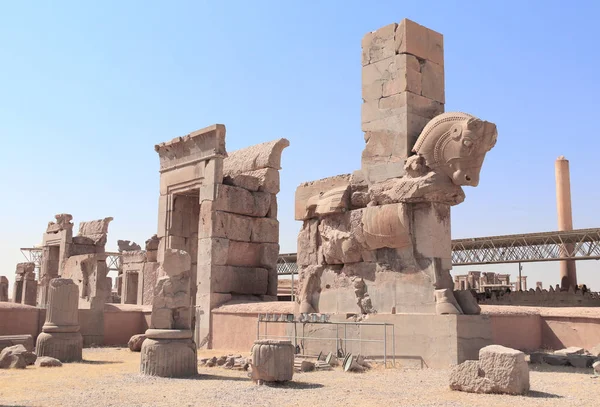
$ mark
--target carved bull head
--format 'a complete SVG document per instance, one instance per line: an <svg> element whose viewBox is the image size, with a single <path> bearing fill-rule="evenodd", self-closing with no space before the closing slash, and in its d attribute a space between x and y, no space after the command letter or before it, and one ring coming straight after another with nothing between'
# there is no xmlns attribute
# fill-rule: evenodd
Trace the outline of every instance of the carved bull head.
<svg viewBox="0 0 600 407"><path fill-rule="evenodd" d="M458 112L448 112L437 116L426 125L414 146L413 151L425 158L427 166L433 170L445 173L457 186L477 186L479 182L479 175L486 153L495 146L497 138L496 124L481 120L469 114Z"/></svg>

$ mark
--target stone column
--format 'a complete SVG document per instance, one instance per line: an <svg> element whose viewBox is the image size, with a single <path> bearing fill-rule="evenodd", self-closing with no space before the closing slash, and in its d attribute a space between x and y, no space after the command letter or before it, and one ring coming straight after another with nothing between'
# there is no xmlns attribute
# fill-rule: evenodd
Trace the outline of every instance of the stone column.
<svg viewBox="0 0 600 407"><path fill-rule="evenodd" d="M8 302L8 293L9 285L7 277L3 276L0 276L0 302Z"/></svg>
<svg viewBox="0 0 600 407"><path fill-rule="evenodd" d="M80 327L79 325L78 312L79 292L78 287L71 279L57 278L50 281L48 289L48 304L45 323L40 334L37 339L36 348L36 352L38 356L49 356L64 362L82 361L83 337L79 331Z"/></svg>
<svg viewBox="0 0 600 407"><path fill-rule="evenodd" d="M165 249L158 271L160 277L157 282L154 294L150 328L145 333L147 339L143 343L141 350L141 361L140 370L142 374L165 377L185 377L197 374L197 360L196 345L193 339L192 325L191 266L191 257L187 252L175 249Z"/></svg>
<svg viewBox="0 0 600 407"><path fill-rule="evenodd" d="M33 270L28 270L23 276L23 281L22 296L23 304L32 306L36 306L37 298L37 282L35 278L35 274Z"/></svg>
<svg viewBox="0 0 600 407"><path fill-rule="evenodd" d="M570 182L569 161L563 156L559 156L555 163L556 191L558 222L558 231L568 231L573 229L571 200L570 187ZM560 263L560 280L561 290L568 290L570 287L577 288L576 264L574 260L562 260ZM572 252L574 248L572 244L565 244L562 248L562 255Z"/></svg>
<svg viewBox="0 0 600 407"><path fill-rule="evenodd" d="M431 119L445 111L443 35L405 18L398 24L391 24L365 35L362 41L362 129L365 133L366 147L362 155L362 173L369 184L404 175L404 164L422 130Z"/></svg>

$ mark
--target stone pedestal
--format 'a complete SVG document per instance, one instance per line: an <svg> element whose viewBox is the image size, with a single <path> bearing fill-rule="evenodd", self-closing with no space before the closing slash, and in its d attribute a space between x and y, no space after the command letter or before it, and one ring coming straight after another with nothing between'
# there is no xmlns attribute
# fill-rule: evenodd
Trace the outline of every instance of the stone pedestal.
<svg viewBox="0 0 600 407"><path fill-rule="evenodd" d="M256 340L252 349L252 372L251 377L254 382L278 382L291 380L293 376L294 364L294 347L290 341L280 340Z"/></svg>
<svg viewBox="0 0 600 407"><path fill-rule="evenodd" d="M43 332L38 336L36 344L36 352L38 356L47 356L55 358L63 362L70 362L82 360L83 337L79 331L80 328L78 320L78 297L79 291L77 285L70 279L57 278L50 281L48 289L48 308L46 314L46 320L42 330Z"/></svg>
<svg viewBox="0 0 600 407"><path fill-rule="evenodd" d="M164 329L148 329L145 334L147 339L142 343L141 354L141 361L140 370L142 374L164 377L185 377L192 376L197 374L197 359L196 346L192 338L192 330Z"/></svg>

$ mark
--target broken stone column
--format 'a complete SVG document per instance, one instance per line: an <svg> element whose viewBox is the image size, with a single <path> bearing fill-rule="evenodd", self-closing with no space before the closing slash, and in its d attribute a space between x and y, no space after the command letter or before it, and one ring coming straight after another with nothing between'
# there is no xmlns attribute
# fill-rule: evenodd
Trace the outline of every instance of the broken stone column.
<svg viewBox="0 0 600 407"><path fill-rule="evenodd" d="M48 293L48 305L46 313L46 319L42 329L42 333L38 336L36 344L36 352L38 356L47 356L55 358L63 362L72 362L82 360L83 337L79 331L80 330L78 314L79 294L78 286L71 279L61 278L57 278L50 281Z"/></svg>
<svg viewBox="0 0 600 407"><path fill-rule="evenodd" d="M118 252L121 254L126 251L134 251L141 250L141 246L134 242L127 240L118 240L117 243L118 248ZM121 258L118 265L118 270L116 280L117 296L121 298L121 304L122 302L122 296L123 274L123 262Z"/></svg>
<svg viewBox="0 0 600 407"><path fill-rule="evenodd" d="M9 298L8 297L9 283L7 277L3 276L0 276L0 302L8 302Z"/></svg>
<svg viewBox="0 0 600 407"><path fill-rule="evenodd" d="M252 349L251 366L251 377L254 382L282 382L292 380L294 371L294 347L290 341L282 340L256 340Z"/></svg>
<svg viewBox="0 0 600 407"><path fill-rule="evenodd" d="M191 257L186 251L172 249L166 249L163 254L159 269L159 277L155 290L151 319L151 327L145 333L147 339L142 344L140 369L142 374L165 377L183 377L197 374L197 362L196 345L193 339L191 281Z"/></svg>

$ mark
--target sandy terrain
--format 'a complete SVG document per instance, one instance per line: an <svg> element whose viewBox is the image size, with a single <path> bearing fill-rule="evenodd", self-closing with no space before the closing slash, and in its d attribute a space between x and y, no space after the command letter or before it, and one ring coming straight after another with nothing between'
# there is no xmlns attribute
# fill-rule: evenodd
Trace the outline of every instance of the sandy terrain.
<svg viewBox="0 0 600 407"><path fill-rule="evenodd" d="M228 370L217 367L199 369L200 375L192 379L168 379L145 377L138 375L139 354L122 348L101 348L97 349L84 349L84 363L65 364L62 368L36 368L31 366L24 370L0 370L0 406L75 406L79 407L112 406L118 407L141 406L299 406L465 406L597 406L600 393L600 378L593 378L588 370L584 371L571 368L534 367L531 372L531 391L528 396L480 395L450 391L447 385L448 371L387 369L379 368L363 374L350 374L339 370L295 374L294 381L286 385L268 386L255 386L247 377L245 372Z"/></svg>

